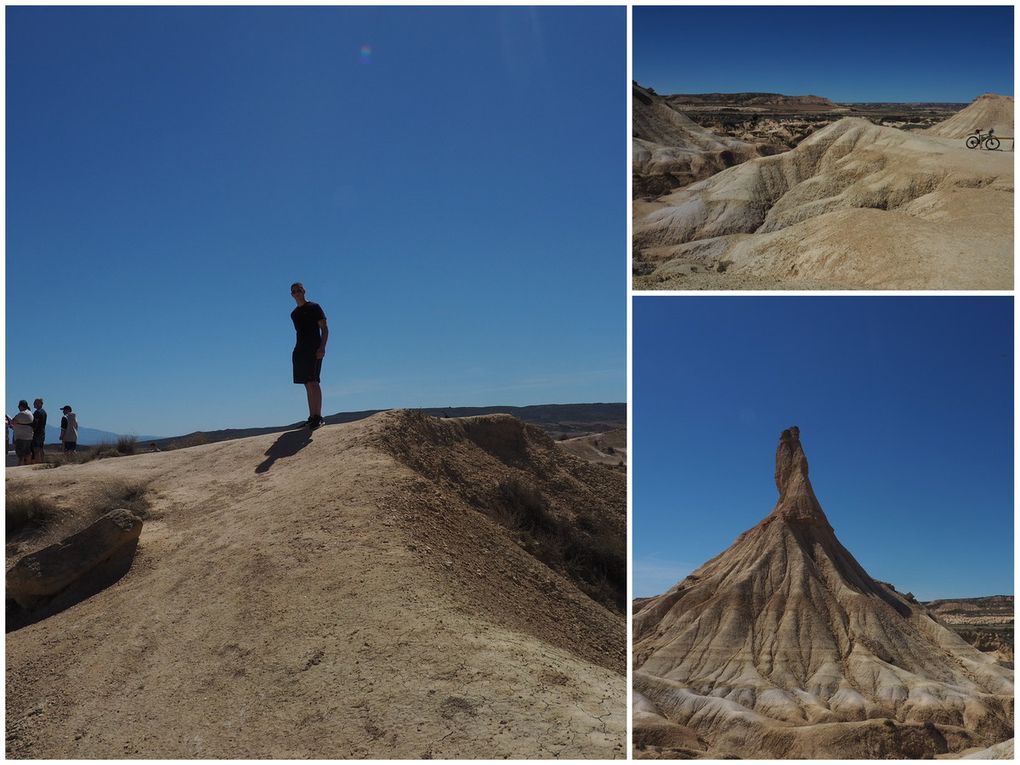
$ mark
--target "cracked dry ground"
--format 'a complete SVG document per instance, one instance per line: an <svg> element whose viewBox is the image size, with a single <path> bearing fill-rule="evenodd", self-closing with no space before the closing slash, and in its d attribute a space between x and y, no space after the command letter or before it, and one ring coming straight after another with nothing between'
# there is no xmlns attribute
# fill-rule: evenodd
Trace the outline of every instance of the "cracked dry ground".
<svg viewBox="0 0 1020 765"><path fill-rule="evenodd" d="M398 462L378 445L388 431L414 424L406 413L392 412L311 434L270 435L164 453L126 457L52 469L10 470L7 483L68 505L97 485L125 479L146 484L150 508L132 570L112 587L62 613L7 635L7 756L19 758L386 758L621 757L625 755L624 618L583 594L571 580L534 560L502 527Z"/></svg>

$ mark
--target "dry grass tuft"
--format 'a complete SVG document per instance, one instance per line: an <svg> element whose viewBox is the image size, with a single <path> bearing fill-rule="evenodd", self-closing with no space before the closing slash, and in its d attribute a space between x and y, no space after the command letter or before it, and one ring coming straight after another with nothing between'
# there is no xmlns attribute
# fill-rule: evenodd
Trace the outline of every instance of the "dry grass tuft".
<svg viewBox="0 0 1020 765"><path fill-rule="evenodd" d="M19 553L43 547L65 538L85 528L101 516L115 509L127 509L140 518L148 518L150 505L147 495L147 486L143 483L123 481L112 481L100 491L84 497L57 500L46 495L34 494L22 489L8 491L6 509L6 544L16 543Z"/></svg>

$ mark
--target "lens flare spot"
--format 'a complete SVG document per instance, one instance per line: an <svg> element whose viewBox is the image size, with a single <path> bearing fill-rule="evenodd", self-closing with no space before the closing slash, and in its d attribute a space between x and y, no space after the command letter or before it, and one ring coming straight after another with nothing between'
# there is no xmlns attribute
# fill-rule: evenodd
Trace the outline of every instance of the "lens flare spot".
<svg viewBox="0 0 1020 765"><path fill-rule="evenodd" d="M366 43L361 45L359 53L359 59L361 63L370 63L372 55L372 46Z"/></svg>

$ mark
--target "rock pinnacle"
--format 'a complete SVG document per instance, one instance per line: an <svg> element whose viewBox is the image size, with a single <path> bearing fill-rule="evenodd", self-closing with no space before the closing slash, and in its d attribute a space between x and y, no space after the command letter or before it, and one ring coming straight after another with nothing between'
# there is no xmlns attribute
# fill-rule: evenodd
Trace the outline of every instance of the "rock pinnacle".
<svg viewBox="0 0 1020 765"><path fill-rule="evenodd" d="M827 521L819 503L814 494L808 475L808 463L801 444L799 427L794 426L782 432L776 454L775 482L780 495L773 514L792 520Z"/></svg>

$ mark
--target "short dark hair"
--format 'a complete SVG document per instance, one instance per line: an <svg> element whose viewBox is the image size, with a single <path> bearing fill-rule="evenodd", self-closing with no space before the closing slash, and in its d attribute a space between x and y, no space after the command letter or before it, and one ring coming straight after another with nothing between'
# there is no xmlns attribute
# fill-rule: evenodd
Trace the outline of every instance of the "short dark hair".
<svg viewBox="0 0 1020 765"><path fill-rule="evenodd" d="M294 290L297 288L301 288L302 290L304 289L303 284L299 282L295 282L294 284L293 282L290 288L292 292Z"/></svg>
<svg viewBox="0 0 1020 765"><path fill-rule="evenodd" d="M44 405L44 402L42 398L36 398L33 403L35 405L40 407Z"/></svg>
<svg viewBox="0 0 1020 765"><path fill-rule="evenodd" d="M20 400L18 405L19 409L23 410L27 410L29 407L28 401L24 400Z"/></svg>

